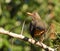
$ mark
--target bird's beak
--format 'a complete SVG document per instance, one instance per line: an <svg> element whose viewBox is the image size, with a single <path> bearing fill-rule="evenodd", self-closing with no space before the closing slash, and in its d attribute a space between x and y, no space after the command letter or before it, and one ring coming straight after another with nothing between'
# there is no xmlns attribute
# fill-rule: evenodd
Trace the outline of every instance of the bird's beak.
<svg viewBox="0 0 60 51"><path fill-rule="evenodd" d="M33 16L33 14L29 12L27 12L28 15Z"/></svg>

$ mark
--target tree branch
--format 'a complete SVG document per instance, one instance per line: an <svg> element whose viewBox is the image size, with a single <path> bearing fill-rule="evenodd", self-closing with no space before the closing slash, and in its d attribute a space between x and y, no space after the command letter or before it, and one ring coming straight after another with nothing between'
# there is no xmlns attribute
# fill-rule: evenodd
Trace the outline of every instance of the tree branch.
<svg viewBox="0 0 60 51"><path fill-rule="evenodd" d="M34 39L28 38L22 35L14 33L8 31L3 29L4 28L0 28L0 34L3 34L8 35L13 37L18 38L20 39L28 42L41 47L47 51L56 51L52 48L51 48L44 44L39 42L40 41L35 41Z"/></svg>

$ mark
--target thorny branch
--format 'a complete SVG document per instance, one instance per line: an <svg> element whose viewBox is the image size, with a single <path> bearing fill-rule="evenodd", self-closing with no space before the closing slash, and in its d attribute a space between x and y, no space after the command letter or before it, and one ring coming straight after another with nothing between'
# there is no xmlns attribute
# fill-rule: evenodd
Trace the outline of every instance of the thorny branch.
<svg viewBox="0 0 60 51"><path fill-rule="evenodd" d="M18 38L22 40L26 41L30 43L41 47L47 51L55 51L55 49L51 48L44 44L39 42L40 41L35 41L35 40L24 36L21 34L19 34L13 33L3 29L4 28L0 28L0 34L3 34L8 35L13 37Z"/></svg>

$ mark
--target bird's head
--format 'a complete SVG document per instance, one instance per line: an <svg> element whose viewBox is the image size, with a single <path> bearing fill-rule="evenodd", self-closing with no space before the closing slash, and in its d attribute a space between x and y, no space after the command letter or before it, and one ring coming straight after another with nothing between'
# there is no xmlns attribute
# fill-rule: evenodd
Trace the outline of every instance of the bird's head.
<svg viewBox="0 0 60 51"><path fill-rule="evenodd" d="M27 14L31 16L32 20L40 20L41 18L37 12L32 12L34 13L27 12Z"/></svg>

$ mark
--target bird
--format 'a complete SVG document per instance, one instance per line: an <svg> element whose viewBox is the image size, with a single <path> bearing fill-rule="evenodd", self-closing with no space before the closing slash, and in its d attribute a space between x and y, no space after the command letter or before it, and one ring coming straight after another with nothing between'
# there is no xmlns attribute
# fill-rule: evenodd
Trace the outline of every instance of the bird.
<svg viewBox="0 0 60 51"><path fill-rule="evenodd" d="M41 19L40 15L36 12L31 12L33 13L27 12L27 14L31 17L32 21L30 23L29 27L29 31L33 39L34 38L38 38L39 43L40 42L43 42L45 33L47 29L46 23Z"/></svg>

